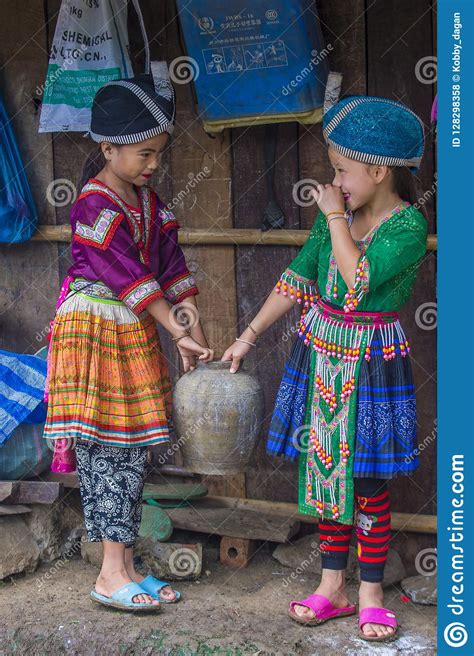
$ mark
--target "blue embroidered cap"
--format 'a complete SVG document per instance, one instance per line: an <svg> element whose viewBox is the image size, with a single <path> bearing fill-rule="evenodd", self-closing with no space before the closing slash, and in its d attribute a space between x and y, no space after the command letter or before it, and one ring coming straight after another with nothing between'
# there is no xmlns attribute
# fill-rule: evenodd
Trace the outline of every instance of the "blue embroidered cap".
<svg viewBox="0 0 474 656"><path fill-rule="evenodd" d="M370 164L393 166L407 166L412 173L416 173L420 165L424 149L424 134L423 123L416 114L400 102L386 98L370 96L347 96L331 107L323 116L323 135L328 145L345 157Z"/></svg>

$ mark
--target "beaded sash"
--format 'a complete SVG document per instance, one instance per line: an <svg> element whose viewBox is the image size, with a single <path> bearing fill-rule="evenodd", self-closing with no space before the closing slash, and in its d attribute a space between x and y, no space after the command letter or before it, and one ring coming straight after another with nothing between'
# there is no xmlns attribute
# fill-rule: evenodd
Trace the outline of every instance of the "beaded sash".
<svg viewBox="0 0 474 656"><path fill-rule="evenodd" d="M314 350L315 356L312 360L306 423L302 436L305 442L300 461L300 483L299 498L300 510L307 514L316 514L348 524L353 522L353 482L352 478L357 396L354 392L357 388L358 374L363 357L369 362L373 355L372 344L375 333L382 343L381 354L384 360L391 360L396 357L406 357L410 349L396 313L360 312L346 313L343 309L337 310L320 299L304 312L300 321L299 337L304 340L305 345Z"/></svg>

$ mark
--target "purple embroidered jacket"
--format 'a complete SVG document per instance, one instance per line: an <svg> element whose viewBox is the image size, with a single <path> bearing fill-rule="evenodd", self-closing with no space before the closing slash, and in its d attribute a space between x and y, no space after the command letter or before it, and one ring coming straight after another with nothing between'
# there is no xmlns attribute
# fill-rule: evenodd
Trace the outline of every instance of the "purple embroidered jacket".
<svg viewBox="0 0 474 656"><path fill-rule="evenodd" d="M171 303L175 304L198 292L194 279L187 268L183 253L178 243L177 232L179 226L172 212L168 210L151 188L146 185L137 189L142 211L139 221L127 204L111 189L98 180L93 178L88 181L71 210L71 221L73 237L71 250L74 263L67 273L74 278L83 278L89 281L100 281L110 289L116 297L126 303L137 315L157 298L166 297Z"/></svg>

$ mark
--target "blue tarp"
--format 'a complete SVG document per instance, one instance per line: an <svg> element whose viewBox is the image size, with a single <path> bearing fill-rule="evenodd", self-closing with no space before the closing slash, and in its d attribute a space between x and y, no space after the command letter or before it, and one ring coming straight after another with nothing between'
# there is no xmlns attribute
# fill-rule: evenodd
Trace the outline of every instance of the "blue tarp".
<svg viewBox="0 0 474 656"><path fill-rule="evenodd" d="M46 415L46 406L43 401L47 369L47 362L39 356L18 354L0 350L0 445L10 438L15 429L22 423L41 423L45 421Z"/></svg>
<svg viewBox="0 0 474 656"><path fill-rule="evenodd" d="M6 112L2 99L0 97L0 243L17 243L29 240L36 229L38 218L31 191L11 123Z"/></svg>

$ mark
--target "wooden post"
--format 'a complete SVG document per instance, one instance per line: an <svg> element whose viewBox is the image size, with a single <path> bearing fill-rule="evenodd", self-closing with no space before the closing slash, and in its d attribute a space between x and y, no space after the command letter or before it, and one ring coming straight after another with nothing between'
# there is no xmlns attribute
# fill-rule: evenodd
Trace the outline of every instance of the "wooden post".
<svg viewBox="0 0 474 656"><path fill-rule="evenodd" d="M228 229L232 227L231 202L231 192L232 162L229 130L212 139L204 132L201 122L194 112L194 102L191 84L180 84L175 82L177 101L177 116L171 151L170 172L173 198L167 199L174 204L173 210L184 228ZM219 358L236 337L237 311L233 250L215 244L213 248L184 248L189 268L195 276L200 292L197 300L200 318L207 336ZM167 0L167 19L166 28L167 50L166 56L169 64L176 58L185 54L182 49L178 32L178 18L174 1ZM213 492L246 497L245 474L222 477L207 477L203 480Z"/></svg>

